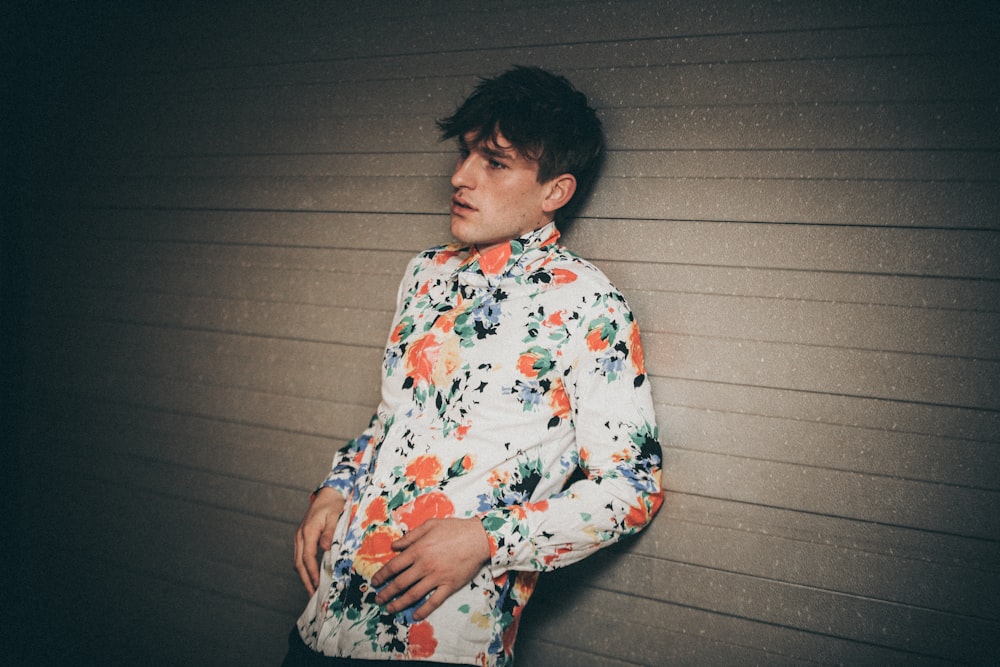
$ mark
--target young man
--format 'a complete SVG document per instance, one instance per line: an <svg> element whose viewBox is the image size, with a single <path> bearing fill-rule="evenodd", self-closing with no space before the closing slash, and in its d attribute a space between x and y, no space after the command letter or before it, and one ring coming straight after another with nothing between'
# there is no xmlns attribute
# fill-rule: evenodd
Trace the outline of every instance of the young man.
<svg viewBox="0 0 1000 667"><path fill-rule="evenodd" d="M556 220L568 219L592 186L603 155L602 126L587 102L565 79L536 68L517 68L481 83L453 115L439 122L444 139L457 138L461 150L452 176L451 231L458 243L428 250L411 261L402 281L383 363L382 400L367 430L336 455L331 473L317 491L295 538L295 566L312 598L298 622L286 664L403 664L511 665L518 620L540 572L571 563L646 526L661 504L660 449L638 331L623 297L594 266L559 246ZM325 553L318 568L317 548Z"/></svg>

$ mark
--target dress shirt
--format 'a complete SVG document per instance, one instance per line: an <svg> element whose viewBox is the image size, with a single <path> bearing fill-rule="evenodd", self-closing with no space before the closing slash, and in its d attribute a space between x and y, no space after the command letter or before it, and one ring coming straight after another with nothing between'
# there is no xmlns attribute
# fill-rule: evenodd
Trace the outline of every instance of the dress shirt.
<svg viewBox="0 0 1000 667"><path fill-rule="evenodd" d="M412 259L402 280L382 366L381 402L367 429L338 452L324 486L333 487L348 500L335 532L333 548L324 554L319 587L298 622L304 642L323 654L373 659L405 659L494 666L511 665L518 620L541 571L566 565L645 527L662 503L660 476L661 453L638 329L624 298L596 267L562 247L553 223L485 252L455 244L433 248ZM413 608L393 615L376 603L372 576L393 557L392 542L430 518L479 518L488 536L492 559L465 588L456 592L422 622L413 622Z"/></svg>

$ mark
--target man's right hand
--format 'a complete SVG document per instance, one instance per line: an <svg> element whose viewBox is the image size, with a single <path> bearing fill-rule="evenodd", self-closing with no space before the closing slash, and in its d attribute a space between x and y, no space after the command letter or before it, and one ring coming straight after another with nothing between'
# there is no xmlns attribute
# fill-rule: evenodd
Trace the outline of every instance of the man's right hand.
<svg viewBox="0 0 1000 667"><path fill-rule="evenodd" d="M295 568L310 596L314 594L319 583L319 569L318 556L320 551L327 551L331 549L334 530L347 502L340 493L329 487L323 487L316 494L295 535Z"/></svg>

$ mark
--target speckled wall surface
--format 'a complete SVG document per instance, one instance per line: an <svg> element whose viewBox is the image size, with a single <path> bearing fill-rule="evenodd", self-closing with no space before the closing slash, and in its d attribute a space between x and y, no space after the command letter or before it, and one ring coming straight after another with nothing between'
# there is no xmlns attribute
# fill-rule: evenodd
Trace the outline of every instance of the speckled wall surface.
<svg viewBox="0 0 1000 667"><path fill-rule="evenodd" d="M17 487L23 499L21 616L31 658L72 664L275 665L305 596L291 568L293 531L335 448L363 428L377 401L378 367L400 273L411 254L446 239L451 146L438 143L433 120L451 110L477 80L517 62L563 72L590 96L606 125L611 155L598 190L566 237L569 246L601 266L627 295L640 321L665 449L666 506L646 534L545 579L521 629L520 654L524 665L985 664L997 658L1000 565L1000 345L1000 98L996 12L982 3L552 1L527 2L233 3L27 8L10 23L22 39L7 72L18 96L16 222L23 223L23 430Z"/></svg>

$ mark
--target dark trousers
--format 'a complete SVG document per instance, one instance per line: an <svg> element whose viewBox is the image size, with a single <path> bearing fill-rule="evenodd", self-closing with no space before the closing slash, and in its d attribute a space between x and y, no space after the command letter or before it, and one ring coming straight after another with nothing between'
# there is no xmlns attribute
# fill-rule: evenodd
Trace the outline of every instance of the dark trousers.
<svg viewBox="0 0 1000 667"><path fill-rule="evenodd" d="M297 629L293 627L288 639L289 649L281 667L401 667L405 665L412 665L422 667L460 667L454 664L420 661L378 660L365 660L350 658L329 657L316 652L304 644Z"/></svg>

